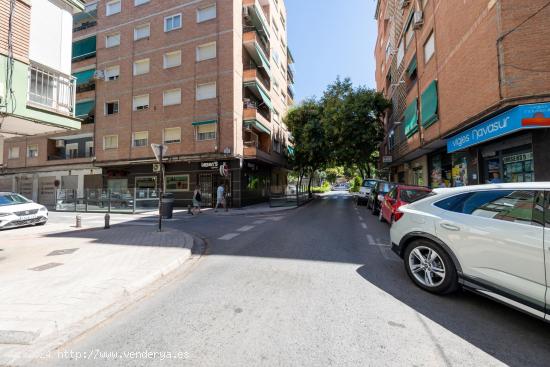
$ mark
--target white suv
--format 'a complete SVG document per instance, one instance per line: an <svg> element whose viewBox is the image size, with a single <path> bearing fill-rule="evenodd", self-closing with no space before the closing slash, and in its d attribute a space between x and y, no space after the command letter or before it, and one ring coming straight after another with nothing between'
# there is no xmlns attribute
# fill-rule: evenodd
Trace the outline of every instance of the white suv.
<svg viewBox="0 0 550 367"><path fill-rule="evenodd" d="M398 209L404 214L391 226L392 249L404 260L406 271L415 284L427 291L443 294L452 292L460 286L479 293L546 320L550 320L550 203L550 182L540 183L495 184L446 189L434 189L434 195Z"/></svg>

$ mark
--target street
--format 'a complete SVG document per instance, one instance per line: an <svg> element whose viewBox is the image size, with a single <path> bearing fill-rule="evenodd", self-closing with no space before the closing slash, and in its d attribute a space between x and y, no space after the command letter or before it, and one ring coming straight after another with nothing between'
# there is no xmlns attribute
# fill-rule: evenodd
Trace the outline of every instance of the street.
<svg viewBox="0 0 550 367"><path fill-rule="evenodd" d="M206 238L206 252L193 267L165 287L45 357L40 366L115 366L146 365L241 366L247 365L310 366L334 365L343 366L406 366L410 365L439 366L443 365L470 366L508 365L515 366L547 366L550 357L548 324L485 298L466 292L444 297L431 295L414 286L405 273L402 261L390 251L388 228L362 206L357 207L348 192L331 192L300 208L280 213L227 216L202 215L192 220L173 220L164 224Z"/></svg>

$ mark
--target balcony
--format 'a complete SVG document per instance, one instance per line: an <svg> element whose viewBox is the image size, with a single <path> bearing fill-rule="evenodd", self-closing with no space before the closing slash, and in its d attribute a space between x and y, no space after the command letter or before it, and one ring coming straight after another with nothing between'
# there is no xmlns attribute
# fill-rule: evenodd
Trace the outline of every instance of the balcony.
<svg viewBox="0 0 550 367"><path fill-rule="evenodd" d="M80 61L83 60L97 56L96 55L96 35L90 37L73 42L72 49L72 62Z"/></svg>
<svg viewBox="0 0 550 367"><path fill-rule="evenodd" d="M245 85L245 87L256 83L260 87L264 89L263 91L268 97L268 92L271 88L270 87L270 83L269 79L265 78L257 68L252 65L248 68L245 67L243 74L243 82ZM263 97L257 93L255 93L259 98Z"/></svg>
<svg viewBox="0 0 550 367"><path fill-rule="evenodd" d="M295 84L294 76L294 72L291 66L292 65L288 65L287 72L287 80L289 84Z"/></svg>
<svg viewBox="0 0 550 367"><path fill-rule="evenodd" d="M262 38L260 35L254 28L250 29L250 27L245 27L243 35L243 45L251 57L257 65L265 70L269 75L270 71L270 64L269 60L270 56L269 49L266 42Z"/></svg>
<svg viewBox="0 0 550 367"><path fill-rule="evenodd" d="M90 69L84 71L73 73L73 75L76 79L76 93L80 93L88 91L95 90L95 78L94 80L95 69Z"/></svg>
<svg viewBox="0 0 550 367"><path fill-rule="evenodd" d="M97 25L97 8L88 12L84 11L76 14L73 17L73 32L76 32L90 28L91 28Z"/></svg>
<svg viewBox="0 0 550 367"><path fill-rule="evenodd" d="M28 83L27 106L38 108L70 117L74 117L76 83L76 79L72 76L63 74L41 66L31 65L28 72Z"/></svg>
<svg viewBox="0 0 550 367"><path fill-rule="evenodd" d="M94 142L93 133L83 133L79 134L66 136L60 136L48 139L47 148L47 161L73 160L78 160L87 161L94 156Z"/></svg>
<svg viewBox="0 0 550 367"><path fill-rule="evenodd" d="M243 0L243 14L245 23L249 24L255 27L257 31L269 39L269 28L267 18L260 3L256 0Z"/></svg>
<svg viewBox="0 0 550 367"><path fill-rule="evenodd" d="M253 127L261 133L271 134L271 130L269 128L271 125L270 121L258 108L254 102L245 102L243 110L243 124L246 126Z"/></svg>

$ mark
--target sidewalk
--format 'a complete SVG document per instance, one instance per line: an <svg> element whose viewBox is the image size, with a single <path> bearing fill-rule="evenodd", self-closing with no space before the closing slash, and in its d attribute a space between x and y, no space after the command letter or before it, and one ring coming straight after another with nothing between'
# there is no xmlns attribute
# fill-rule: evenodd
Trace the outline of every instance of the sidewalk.
<svg viewBox="0 0 550 367"><path fill-rule="evenodd" d="M100 322L121 308L134 294L177 268L190 257L193 239L189 234L170 228L158 233L154 225L132 225L123 222L107 230L94 228L50 232L24 233L18 236L8 230L9 235L2 238L0 249L0 365L17 365L28 362L30 358L36 358ZM110 309L111 314L100 315L101 311Z"/></svg>
<svg viewBox="0 0 550 367"><path fill-rule="evenodd" d="M240 208L229 208L227 212L221 207L216 211L212 208L201 208L201 214L221 216L244 215L250 215L267 214L291 210L297 208L297 206L271 207L269 203L261 203L247 206ZM187 212L183 213L187 215Z"/></svg>

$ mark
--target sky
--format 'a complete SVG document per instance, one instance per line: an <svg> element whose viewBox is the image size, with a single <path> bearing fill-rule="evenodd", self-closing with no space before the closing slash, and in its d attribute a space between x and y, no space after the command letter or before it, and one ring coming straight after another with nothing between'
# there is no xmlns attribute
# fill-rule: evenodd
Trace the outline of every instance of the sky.
<svg viewBox="0 0 550 367"><path fill-rule="evenodd" d="M295 101L299 102L306 98L315 96L320 97L328 84L335 80L338 75L342 77L350 77L354 85L364 85L375 88L374 73L375 69L374 50L377 29L374 14L377 0L286 0L288 35L288 43L295 60Z"/></svg>

